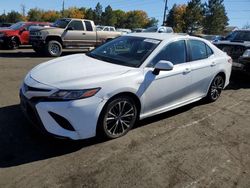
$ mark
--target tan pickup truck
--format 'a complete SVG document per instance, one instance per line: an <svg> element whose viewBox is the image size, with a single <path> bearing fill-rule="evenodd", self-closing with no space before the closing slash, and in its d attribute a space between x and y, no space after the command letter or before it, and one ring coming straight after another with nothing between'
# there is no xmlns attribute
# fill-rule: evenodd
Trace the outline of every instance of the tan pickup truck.
<svg viewBox="0 0 250 188"><path fill-rule="evenodd" d="M34 28L30 32L30 42L35 52L46 55L56 57L60 56L62 52L63 48L86 48L86 49L90 48L95 47L107 41L122 35L121 32L97 31L96 27L93 21L90 20L80 19L63 18L56 21L51 27L47 28Z"/></svg>

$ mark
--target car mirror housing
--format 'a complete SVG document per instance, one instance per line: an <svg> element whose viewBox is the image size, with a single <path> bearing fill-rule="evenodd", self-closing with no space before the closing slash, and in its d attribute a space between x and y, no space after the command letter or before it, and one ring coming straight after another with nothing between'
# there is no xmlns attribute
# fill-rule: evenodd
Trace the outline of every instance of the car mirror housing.
<svg viewBox="0 0 250 188"><path fill-rule="evenodd" d="M172 62L163 60L161 60L155 65L154 69L153 74L158 75L160 71L169 71L173 70L174 66Z"/></svg>

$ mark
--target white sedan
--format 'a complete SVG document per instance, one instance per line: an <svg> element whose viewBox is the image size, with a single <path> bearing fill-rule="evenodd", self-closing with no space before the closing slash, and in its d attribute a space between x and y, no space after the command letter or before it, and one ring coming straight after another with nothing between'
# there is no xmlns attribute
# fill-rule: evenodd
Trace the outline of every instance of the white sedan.
<svg viewBox="0 0 250 188"><path fill-rule="evenodd" d="M140 33L123 36L108 42L86 54L79 54L61 57L39 65L30 71L25 78L20 90L21 106L24 112L34 125L46 132L58 137L64 137L76 140L89 138L101 134L109 138L116 138L125 135L135 124L139 120L180 107L204 98L212 102L218 99L222 90L229 84L232 62L231 58L208 41L194 37L174 34L156 33Z"/></svg>

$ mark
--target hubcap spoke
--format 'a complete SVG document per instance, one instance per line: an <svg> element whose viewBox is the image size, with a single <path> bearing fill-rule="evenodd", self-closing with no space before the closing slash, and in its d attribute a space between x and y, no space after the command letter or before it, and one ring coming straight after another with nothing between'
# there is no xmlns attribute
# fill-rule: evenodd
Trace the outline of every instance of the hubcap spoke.
<svg viewBox="0 0 250 188"><path fill-rule="evenodd" d="M127 131L135 120L135 107L130 102L126 101L119 101L110 108L107 114L106 120L106 128L108 133L114 136L120 135Z"/></svg>

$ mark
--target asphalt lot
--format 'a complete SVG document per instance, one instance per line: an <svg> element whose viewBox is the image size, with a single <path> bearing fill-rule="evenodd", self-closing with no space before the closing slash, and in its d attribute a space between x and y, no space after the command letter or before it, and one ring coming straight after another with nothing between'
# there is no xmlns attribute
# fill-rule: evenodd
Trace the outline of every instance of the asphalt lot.
<svg viewBox="0 0 250 188"><path fill-rule="evenodd" d="M95 138L76 142L72 141L51 139L41 135L29 124L20 111L18 95L19 86L25 75L31 68L40 63L48 60L51 58L38 57L31 49L25 48L13 51L0 50L0 187L113 187L226 187L250 187L250 77L238 74L233 76L230 84L217 102L209 104L200 102L141 121L136 127L125 136L115 140L105 141ZM64 55L75 53L67 51Z"/></svg>

